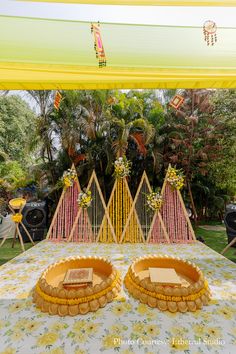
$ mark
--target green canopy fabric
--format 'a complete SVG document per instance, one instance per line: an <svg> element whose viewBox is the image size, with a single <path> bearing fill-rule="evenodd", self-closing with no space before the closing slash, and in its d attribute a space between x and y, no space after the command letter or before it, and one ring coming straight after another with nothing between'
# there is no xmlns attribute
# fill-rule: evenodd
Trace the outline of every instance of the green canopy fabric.
<svg viewBox="0 0 236 354"><path fill-rule="evenodd" d="M218 42L213 46L208 46L204 40L203 31L201 27L184 27L101 23L101 33L107 60L107 67L99 68L94 49L94 40L90 30L91 23L73 21L40 19L36 18L0 16L0 49L0 89L49 89L66 88L70 89L107 88L173 88L236 87L236 28L218 28Z"/></svg>

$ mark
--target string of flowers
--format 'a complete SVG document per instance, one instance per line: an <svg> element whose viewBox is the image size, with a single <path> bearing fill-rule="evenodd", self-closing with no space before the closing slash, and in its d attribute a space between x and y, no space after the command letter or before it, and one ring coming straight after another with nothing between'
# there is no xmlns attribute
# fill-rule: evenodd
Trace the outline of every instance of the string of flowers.
<svg viewBox="0 0 236 354"><path fill-rule="evenodd" d="M184 176L182 171L180 170L175 169L177 168L170 167L167 172L167 180L173 188L173 189L180 190L184 185Z"/></svg>
<svg viewBox="0 0 236 354"><path fill-rule="evenodd" d="M147 195L147 205L149 208L150 209L154 211L159 211L163 203L163 196L158 192L152 192L148 194Z"/></svg>
<svg viewBox="0 0 236 354"><path fill-rule="evenodd" d="M124 157L120 157L115 161L114 166L114 176L117 178L123 178L129 176L131 171L131 162L128 160L127 160L126 156L122 156Z"/></svg>
<svg viewBox="0 0 236 354"><path fill-rule="evenodd" d="M91 191L84 191L86 192L81 192L79 193L77 201L79 206L80 207L84 209L88 208L89 207L90 207L92 200L92 198Z"/></svg>
<svg viewBox="0 0 236 354"><path fill-rule="evenodd" d="M18 223L22 222L23 216L21 213L17 213L11 216L12 220L16 223Z"/></svg>
<svg viewBox="0 0 236 354"><path fill-rule="evenodd" d="M76 171L73 169L68 169L66 172L65 170L62 177L63 185L67 188L73 186L73 183L77 175Z"/></svg>

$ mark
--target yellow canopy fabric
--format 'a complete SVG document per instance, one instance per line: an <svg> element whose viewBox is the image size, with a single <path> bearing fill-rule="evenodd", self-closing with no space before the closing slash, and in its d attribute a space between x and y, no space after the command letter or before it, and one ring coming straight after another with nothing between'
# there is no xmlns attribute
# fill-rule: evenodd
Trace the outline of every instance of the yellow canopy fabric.
<svg viewBox="0 0 236 354"><path fill-rule="evenodd" d="M160 88L165 89L190 88L194 89L203 88L236 88L236 70L225 71L227 70L195 69L161 69L157 70L127 69L120 68L115 70L108 67L101 69L90 67L83 68L74 66L53 65L37 64L39 65L27 64L22 64L2 63L0 66L0 89L5 90L26 90L33 89L37 90L64 89L86 89L135 89Z"/></svg>
<svg viewBox="0 0 236 354"><path fill-rule="evenodd" d="M218 28L218 42L213 46L207 46L204 40L202 28L198 27L184 27L101 23L101 32L107 60L107 67L99 68L95 54L93 36L90 30L91 23L73 21L41 19L22 17L0 16L0 49L0 89L6 90L15 89L92 89L123 88L236 88L236 28Z"/></svg>
<svg viewBox="0 0 236 354"><path fill-rule="evenodd" d="M142 5L146 6L150 5L155 6L220 6L225 7L232 6L236 6L236 0L179 0L25 0L24 1L39 2L43 2L66 3L73 3L86 4L109 5ZM17 1L23 1L19 0Z"/></svg>

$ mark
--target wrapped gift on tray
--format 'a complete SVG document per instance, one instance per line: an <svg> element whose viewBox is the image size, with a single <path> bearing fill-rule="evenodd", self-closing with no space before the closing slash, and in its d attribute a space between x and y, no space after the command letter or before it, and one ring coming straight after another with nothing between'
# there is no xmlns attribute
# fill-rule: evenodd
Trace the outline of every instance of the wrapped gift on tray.
<svg viewBox="0 0 236 354"><path fill-rule="evenodd" d="M78 268L76 269L68 269L65 275L65 277L63 281L63 287L67 289L78 288L84 288L90 285L92 285L93 277L93 268Z"/></svg>

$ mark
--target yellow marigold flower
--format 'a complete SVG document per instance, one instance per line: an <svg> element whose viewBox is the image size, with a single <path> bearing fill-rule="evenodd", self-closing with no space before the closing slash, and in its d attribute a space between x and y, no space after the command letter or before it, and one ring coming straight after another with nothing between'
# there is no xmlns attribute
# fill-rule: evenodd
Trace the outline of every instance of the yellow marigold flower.
<svg viewBox="0 0 236 354"><path fill-rule="evenodd" d="M123 306L124 306L127 312L131 310L132 310L132 306L129 302L125 302Z"/></svg>
<svg viewBox="0 0 236 354"><path fill-rule="evenodd" d="M137 308L137 312L141 314L142 315L147 314L149 310L147 306L148 305L143 304L139 304Z"/></svg>
<svg viewBox="0 0 236 354"><path fill-rule="evenodd" d="M88 339L88 333L84 332L80 331L82 332L79 332L75 333L74 340L79 343L85 343Z"/></svg>
<svg viewBox="0 0 236 354"><path fill-rule="evenodd" d="M194 332L198 337L202 337L205 333L205 327L199 324L194 325L192 327Z"/></svg>
<svg viewBox="0 0 236 354"><path fill-rule="evenodd" d="M48 354L65 354L65 351L59 347L57 348L55 348L49 351Z"/></svg>
<svg viewBox="0 0 236 354"><path fill-rule="evenodd" d="M89 192L80 192L78 198L78 200L77 201L79 206L83 208L86 208L90 206L92 199L91 195L91 191L87 191Z"/></svg>
<svg viewBox="0 0 236 354"><path fill-rule="evenodd" d="M0 321L0 329L4 328L5 326L5 321L1 320Z"/></svg>
<svg viewBox="0 0 236 354"><path fill-rule="evenodd" d="M61 330L65 328L65 324L64 324L60 322L55 322L57 323L53 323L50 327L51 330L56 331L56 332Z"/></svg>
<svg viewBox="0 0 236 354"><path fill-rule="evenodd" d="M184 184L184 178L181 173L181 171L177 170L174 168L169 168L167 172L167 180L173 188L174 188L178 190L182 188Z"/></svg>
<svg viewBox="0 0 236 354"><path fill-rule="evenodd" d="M17 330L21 329L19 330L25 330L23 329L27 326L28 322L28 319L27 318L23 318L21 319L15 323L15 324L13 328L16 332Z"/></svg>
<svg viewBox="0 0 236 354"><path fill-rule="evenodd" d="M212 313L210 312L204 312L200 314L199 318L201 318L207 321L210 321L212 318Z"/></svg>
<svg viewBox="0 0 236 354"><path fill-rule="evenodd" d="M70 187L72 185L71 180L67 177L64 178L64 183L66 187Z"/></svg>
<svg viewBox="0 0 236 354"><path fill-rule="evenodd" d="M120 294L118 294L118 295L115 299L115 301L120 302L126 302L126 298Z"/></svg>
<svg viewBox="0 0 236 354"><path fill-rule="evenodd" d="M28 297L30 293L28 292L23 292L15 297L18 299L24 299L28 298Z"/></svg>
<svg viewBox="0 0 236 354"><path fill-rule="evenodd" d="M15 213L17 214L12 215L12 220L16 223L20 223L22 221L23 215L19 213Z"/></svg>
<svg viewBox="0 0 236 354"><path fill-rule="evenodd" d="M58 339L59 337L57 333L55 332L48 332L44 334L39 337L37 342L39 346L46 346L54 344Z"/></svg>
<svg viewBox="0 0 236 354"><path fill-rule="evenodd" d="M145 327L145 329L146 333L150 336L154 336L154 337L158 335L160 332L160 330L158 326L154 325L151 325L151 324Z"/></svg>
<svg viewBox="0 0 236 354"><path fill-rule="evenodd" d="M2 354L15 354L16 352L17 351L13 348L10 347L6 349L5 350L0 352Z"/></svg>
<svg viewBox="0 0 236 354"><path fill-rule="evenodd" d="M17 312L25 308L25 304L20 302L16 302L18 303L15 303L11 305L10 304L9 311L11 313Z"/></svg>
<svg viewBox="0 0 236 354"><path fill-rule="evenodd" d="M219 314L219 315L224 317L224 318L229 320L233 318L234 317L234 313L233 312L229 307L225 306L223 307L222 307L217 310L217 314Z"/></svg>
<svg viewBox="0 0 236 354"><path fill-rule="evenodd" d="M124 314L126 311L127 313L127 307L126 309L125 304L121 303L117 305L116 305L112 308L112 312L116 315L119 315L117 316Z"/></svg>
<svg viewBox="0 0 236 354"><path fill-rule="evenodd" d="M103 342L103 346L107 349L116 348L114 347L119 347L119 342L123 341L121 340L123 339L119 336L115 335L108 335L104 337Z"/></svg>
<svg viewBox="0 0 236 354"><path fill-rule="evenodd" d="M189 343L187 339L180 337L173 337L172 339L171 337L170 344L171 348L178 351L182 351L183 352L184 350L188 350L189 348Z"/></svg>
<svg viewBox="0 0 236 354"><path fill-rule="evenodd" d="M96 333L99 328L100 324L97 323L97 324L90 322L92 323L88 323L85 330L88 334L91 334Z"/></svg>
<svg viewBox="0 0 236 354"><path fill-rule="evenodd" d="M134 332L139 334L144 332L144 324L142 322L138 322L134 324L133 323L132 329Z"/></svg>
<svg viewBox="0 0 236 354"><path fill-rule="evenodd" d="M42 323L43 322L32 321L34 320L29 320L26 325L25 327L27 330L27 332L32 332L38 329Z"/></svg>
<svg viewBox="0 0 236 354"><path fill-rule="evenodd" d="M116 160L114 164L114 174L116 178L123 178L129 175L130 173L131 164L130 161L127 160L125 156L123 156Z"/></svg>
<svg viewBox="0 0 236 354"><path fill-rule="evenodd" d="M204 331L206 335L207 334L211 339L211 337L220 338L221 336L221 329L217 327L205 327Z"/></svg>
<svg viewBox="0 0 236 354"><path fill-rule="evenodd" d="M11 335L11 340L14 341L18 341L22 339L23 335L24 335L22 331L14 331Z"/></svg>
<svg viewBox="0 0 236 354"><path fill-rule="evenodd" d="M124 331L123 325L119 324L114 324L116 325L112 325L110 329L111 329L112 333L113 331L115 335L118 334L119 334L123 331Z"/></svg>
<svg viewBox="0 0 236 354"><path fill-rule="evenodd" d="M212 305L218 304L218 300L214 299L210 299L210 300L209 304Z"/></svg>
<svg viewBox="0 0 236 354"><path fill-rule="evenodd" d="M78 320L80 321L76 321L73 326L73 331L77 332L81 332L84 328L85 331L87 324L88 323L84 320Z"/></svg>
<svg viewBox="0 0 236 354"><path fill-rule="evenodd" d="M74 354L86 354L88 353L83 350L79 349L78 349L76 350L75 350Z"/></svg>
<svg viewBox="0 0 236 354"><path fill-rule="evenodd" d="M178 327L172 327L171 329L171 333L174 335L179 337L185 335L185 334L187 331L188 330L184 327L180 327L182 326Z"/></svg>

